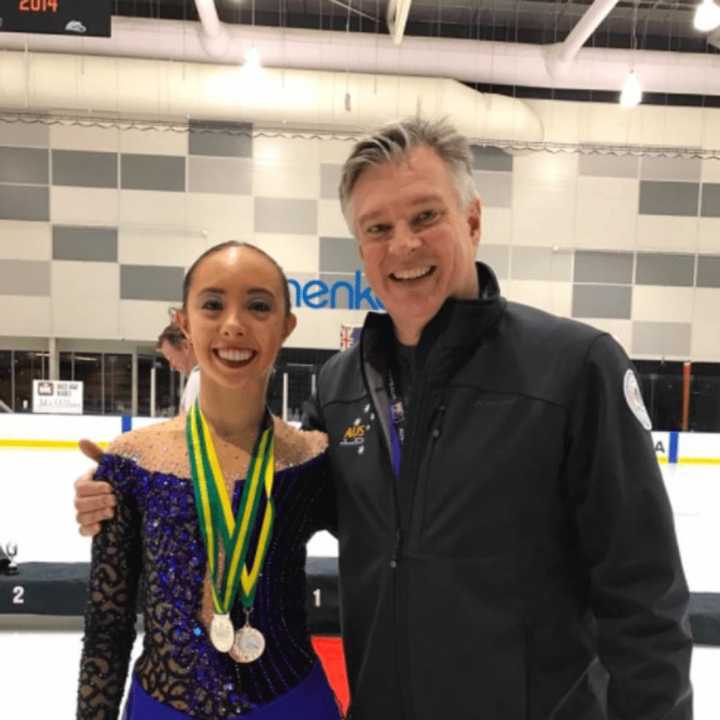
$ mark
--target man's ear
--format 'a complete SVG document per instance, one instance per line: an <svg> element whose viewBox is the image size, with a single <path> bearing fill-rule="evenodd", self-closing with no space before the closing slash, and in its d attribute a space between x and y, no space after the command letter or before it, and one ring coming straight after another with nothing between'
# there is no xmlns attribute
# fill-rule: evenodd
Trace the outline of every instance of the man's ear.
<svg viewBox="0 0 720 720"><path fill-rule="evenodd" d="M473 246L477 248L479 244L481 236L481 229L482 207L479 197L476 197L468 204L466 217Z"/></svg>
<svg viewBox="0 0 720 720"><path fill-rule="evenodd" d="M184 335L188 343L192 344L192 340L190 335L190 331L188 319L186 312L183 310L176 310L174 314L174 321L180 329Z"/></svg>

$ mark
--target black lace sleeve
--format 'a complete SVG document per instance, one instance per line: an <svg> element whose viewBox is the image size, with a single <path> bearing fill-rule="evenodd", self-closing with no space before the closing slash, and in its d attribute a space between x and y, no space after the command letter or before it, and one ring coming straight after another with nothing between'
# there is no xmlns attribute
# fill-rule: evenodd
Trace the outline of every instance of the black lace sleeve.
<svg viewBox="0 0 720 720"><path fill-rule="evenodd" d="M103 523L101 531L93 541L91 566L88 589L88 602L85 614L85 628L84 645L81 660L77 708L77 720L111 720L118 717L132 648L135 636L137 586L141 568L140 515L134 489L133 476L138 467L133 462L115 455L104 455L95 477L111 483L118 500L115 517Z"/></svg>

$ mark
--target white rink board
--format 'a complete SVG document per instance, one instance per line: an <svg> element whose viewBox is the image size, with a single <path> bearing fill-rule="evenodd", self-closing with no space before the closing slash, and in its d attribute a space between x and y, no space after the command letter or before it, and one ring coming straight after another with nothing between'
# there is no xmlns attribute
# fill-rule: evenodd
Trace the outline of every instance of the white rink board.
<svg viewBox="0 0 720 720"><path fill-rule="evenodd" d="M37 561L58 562L88 561L90 551L89 542L78 535L73 506L73 480L93 465L78 451L67 449L2 447L3 441L26 440L75 443L83 437L106 443L121 433L122 421L119 417L85 416L80 417L17 415L0 415L0 543L12 539L19 543L19 562ZM664 449L658 456L674 512L681 553L691 589L697 592L720 592L720 564L713 560L713 548L720 548L720 464L668 464L670 433L653 433L653 441ZM679 457L714 458L720 463L720 435L680 433L678 439ZM337 556L337 541L327 533L319 533L309 542L308 553L312 556ZM165 418L134 418L133 428L161 421Z"/></svg>

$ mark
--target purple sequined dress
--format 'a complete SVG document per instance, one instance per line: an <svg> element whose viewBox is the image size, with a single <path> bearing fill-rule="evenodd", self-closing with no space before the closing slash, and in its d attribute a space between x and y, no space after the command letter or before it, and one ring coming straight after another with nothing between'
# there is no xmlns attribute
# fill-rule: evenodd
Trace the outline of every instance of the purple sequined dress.
<svg viewBox="0 0 720 720"><path fill-rule="evenodd" d="M240 715L280 697L306 678L317 661L308 633L305 605L305 544L315 531L334 526L334 504L325 455L276 472L273 494L277 512L272 539L258 588L251 621L266 637L267 647L260 660L243 666L213 648L199 617L206 567L205 551L198 525L191 479L146 470L133 460L114 454L104 455L95 478L110 481L119 500L115 519L106 522L93 544L85 638L81 663L77 718L118 718L135 632L136 611L143 611L145 627L143 651L133 670L143 689L157 700L199 719L214 720ZM238 601L232 613L236 628L243 624L245 617ZM237 481L232 502L236 510L244 481ZM143 579L138 609L135 601L141 574ZM257 536L251 539L250 553L254 552Z"/></svg>

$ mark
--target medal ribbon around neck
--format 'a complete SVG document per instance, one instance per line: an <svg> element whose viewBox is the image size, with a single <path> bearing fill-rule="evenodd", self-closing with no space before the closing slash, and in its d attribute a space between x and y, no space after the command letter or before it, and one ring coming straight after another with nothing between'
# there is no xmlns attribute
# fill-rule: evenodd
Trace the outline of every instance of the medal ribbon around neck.
<svg viewBox="0 0 720 720"><path fill-rule="evenodd" d="M212 581L212 597L216 614L228 614L240 588L242 605L249 611L253 605L260 573L271 539L275 513L272 492L274 477L274 445L272 420L259 434L254 447L237 515L233 515L231 502L208 425L196 400L186 418L186 437L200 528L206 548ZM259 537L251 568L246 566L250 538L256 523L263 487L267 501L261 524ZM225 561L221 577L219 573L219 551L221 543L225 553Z"/></svg>

